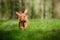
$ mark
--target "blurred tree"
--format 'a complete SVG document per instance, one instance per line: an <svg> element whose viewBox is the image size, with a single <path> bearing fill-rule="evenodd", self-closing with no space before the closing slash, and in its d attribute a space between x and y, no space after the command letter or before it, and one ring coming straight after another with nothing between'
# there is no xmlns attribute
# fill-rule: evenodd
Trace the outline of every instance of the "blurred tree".
<svg viewBox="0 0 60 40"><path fill-rule="evenodd" d="M9 7L10 11L9 9L10 13L10 17L8 18L12 19L13 17L13 0L9 0L10 5L9 3L10 6Z"/></svg>
<svg viewBox="0 0 60 40"><path fill-rule="evenodd" d="M5 11L5 0L1 0L1 13L2 19L4 19Z"/></svg>
<svg viewBox="0 0 60 40"><path fill-rule="evenodd" d="M25 1L23 0L16 0L16 6L15 4L16 8L16 11L21 11L22 13L25 9Z"/></svg>
<svg viewBox="0 0 60 40"><path fill-rule="evenodd" d="M22 0L18 0L18 7L19 11L22 11Z"/></svg>
<svg viewBox="0 0 60 40"><path fill-rule="evenodd" d="M30 10L31 10L31 14L30 17L31 19L35 18L34 6L32 6Z"/></svg>
<svg viewBox="0 0 60 40"><path fill-rule="evenodd" d="M41 13L42 11L41 15L41 19L44 19L45 17L45 4L46 0L41 0Z"/></svg>
<svg viewBox="0 0 60 40"><path fill-rule="evenodd" d="M46 0L45 3L45 18L48 19L52 18L52 17L53 12L52 14L53 9L53 5L52 7L53 3L52 5L52 0Z"/></svg>
<svg viewBox="0 0 60 40"><path fill-rule="evenodd" d="M20 11L23 12L24 12L25 8L25 0L19 0L20 5L19 3L20 7Z"/></svg>
<svg viewBox="0 0 60 40"><path fill-rule="evenodd" d="M16 8L15 2L16 4L16 0L13 0L13 19L17 18L16 17L16 13L15 6Z"/></svg>
<svg viewBox="0 0 60 40"><path fill-rule="evenodd" d="M36 18L40 17L41 12L40 11L41 5L40 7L41 3L41 0L34 0L34 6L35 18Z"/></svg>
<svg viewBox="0 0 60 40"><path fill-rule="evenodd" d="M20 8L21 0L15 0L15 9L16 11L20 11L20 10L21 6Z"/></svg>
<svg viewBox="0 0 60 40"><path fill-rule="evenodd" d="M54 10L53 17L56 18L60 18L60 0L53 0Z"/></svg>
<svg viewBox="0 0 60 40"><path fill-rule="evenodd" d="M34 0L31 0L30 3L30 12L31 12L30 16L31 20L33 18L35 18L34 6Z"/></svg>
<svg viewBox="0 0 60 40"><path fill-rule="evenodd" d="M1 0L0 1L0 21L1 19Z"/></svg>
<svg viewBox="0 0 60 40"><path fill-rule="evenodd" d="M7 0L8 5L9 15L9 19L14 19L16 16L15 12L16 10L15 11L16 5L15 6L16 0Z"/></svg>

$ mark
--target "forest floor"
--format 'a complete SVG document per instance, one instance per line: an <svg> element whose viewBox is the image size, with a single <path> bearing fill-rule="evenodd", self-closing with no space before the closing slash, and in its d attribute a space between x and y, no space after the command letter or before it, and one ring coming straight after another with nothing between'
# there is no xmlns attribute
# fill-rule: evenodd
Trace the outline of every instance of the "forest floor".
<svg viewBox="0 0 60 40"><path fill-rule="evenodd" d="M48 19L43 20L37 19L31 19L30 18L29 23L28 29L24 30L19 29L18 26L18 20L12 20L4 21L0 21L0 40L60 40L60 20L58 19L50 19L46 20Z"/></svg>

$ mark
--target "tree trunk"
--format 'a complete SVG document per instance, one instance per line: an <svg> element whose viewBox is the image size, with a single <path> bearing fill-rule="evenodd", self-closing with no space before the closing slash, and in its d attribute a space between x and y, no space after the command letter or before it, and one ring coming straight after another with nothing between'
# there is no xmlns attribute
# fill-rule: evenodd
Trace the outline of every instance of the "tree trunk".
<svg viewBox="0 0 60 40"><path fill-rule="evenodd" d="M12 19L13 17L13 2L14 1L10 0L10 8L9 6L10 10L10 18L8 19Z"/></svg>
<svg viewBox="0 0 60 40"><path fill-rule="evenodd" d="M35 18L37 18L41 16L38 14L41 14L40 10L41 6L40 7L41 3L41 0L34 0L34 8Z"/></svg>
<svg viewBox="0 0 60 40"><path fill-rule="evenodd" d="M25 8L25 0L19 0L20 11L23 12L24 12Z"/></svg>
<svg viewBox="0 0 60 40"><path fill-rule="evenodd" d="M19 8L18 6L19 10L19 11L24 12L25 8L25 0L19 0L18 4Z"/></svg>
<svg viewBox="0 0 60 40"><path fill-rule="evenodd" d="M54 5L54 10L53 17L56 18L60 18L60 0L55 0L53 1Z"/></svg>
<svg viewBox="0 0 60 40"><path fill-rule="evenodd" d="M1 0L1 13L2 19L4 19L5 11L5 0Z"/></svg>
<svg viewBox="0 0 60 40"><path fill-rule="evenodd" d="M30 12L31 12L30 16L31 20L33 18L35 18L34 6L34 0L31 0L30 7Z"/></svg>
<svg viewBox="0 0 60 40"><path fill-rule="evenodd" d="M1 0L0 1L0 21L1 19Z"/></svg>
<svg viewBox="0 0 60 40"><path fill-rule="evenodd" d="M42 11L41 15L41 19L44 19L45 17L45 0L40 1L42 2L41 7L41 11Z"/></svg>
<svg viewBox="0 0 60 40"><path fill-rule="evenodd" d="M45 19L51 19L52 17L52 10L53 12L52 5L52 0L45 0Z"/></svg>

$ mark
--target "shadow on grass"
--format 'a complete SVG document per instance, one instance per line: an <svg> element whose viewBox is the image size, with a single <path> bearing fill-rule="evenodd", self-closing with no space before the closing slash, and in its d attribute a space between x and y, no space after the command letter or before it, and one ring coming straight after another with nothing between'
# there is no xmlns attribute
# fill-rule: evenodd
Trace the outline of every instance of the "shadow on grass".
<svg viewBox="0 0 60 40"><path fill-rule="evenodd" d="M40 30L36 31L28 31L16 30L10 30L8 31L0 30L0 40L60 40L60 29L55 30L54 28L52 31L44 31Z"/></svg>
<svg viewBox="0 0 60 40"><path fill-rule="evenodd" d="M0 30L0 40L19 40L18 35L20 37L19 33L20 34L22 34L18 31L20 30L12 30L8 31Z"/></svg>

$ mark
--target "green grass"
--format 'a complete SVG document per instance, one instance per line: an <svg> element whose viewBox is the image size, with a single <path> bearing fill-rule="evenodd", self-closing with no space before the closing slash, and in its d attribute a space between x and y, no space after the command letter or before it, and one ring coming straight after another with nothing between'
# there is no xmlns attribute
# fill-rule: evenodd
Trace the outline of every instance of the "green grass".
<svg viewBox="0 0 60 40"><path fill-rule="evenodd" d="M29 23L28 29L24 30L19 29L18 26L18 20L12 20L4 21L0 21L0 40L60 40L60 20L58 19L50 19L46 20L48 19L43 20L37 19L31 19L30 18Z"/></svg>

